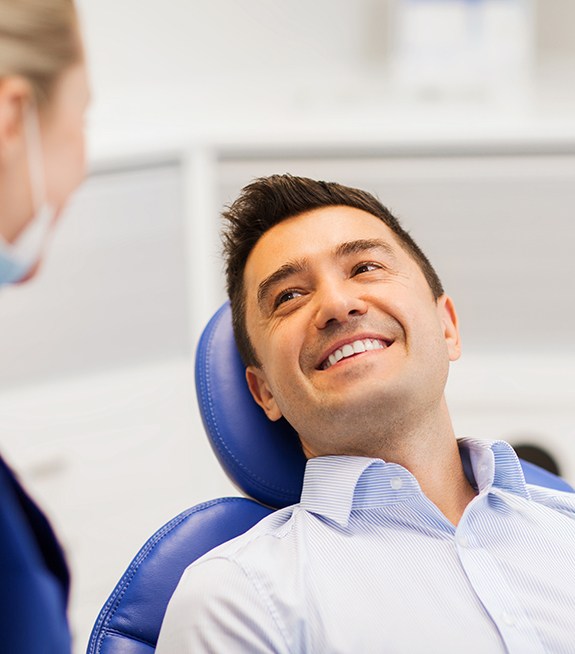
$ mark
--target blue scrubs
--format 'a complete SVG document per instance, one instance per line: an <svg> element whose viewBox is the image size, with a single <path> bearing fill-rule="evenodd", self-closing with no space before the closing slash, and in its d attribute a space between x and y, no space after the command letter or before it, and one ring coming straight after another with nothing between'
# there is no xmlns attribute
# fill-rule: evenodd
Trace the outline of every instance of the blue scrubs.
<svg viewBox="0 0 575 654"><path fill-rule="evenodd" d="M69 573L62 550L46 517L26 493L10 469L0 457L0 651L15 654L68 654L71 648L69 628L66 615L69 590Z"/></svg>

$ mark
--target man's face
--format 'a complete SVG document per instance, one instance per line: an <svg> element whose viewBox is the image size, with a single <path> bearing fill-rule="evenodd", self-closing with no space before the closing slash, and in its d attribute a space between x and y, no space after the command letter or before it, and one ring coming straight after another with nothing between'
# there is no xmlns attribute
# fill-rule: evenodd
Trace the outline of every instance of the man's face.
<svg viewBox="0 0 575 654"><path fill-rule="evenodd" d="M379 430L385 432L417 412L429 411L442 402L449 361L459 357L458 323L450 299L444 296L436 302L421 270L392 232L378 217L352 207L336 206L310 211L279 223L261 237L248 258L244 274L246 294L246 325L262 368L249 366L246 375L252 394L272 421L284 416L298 432L307 456L331 454L360 454L370 447L361 441Z"/></svg>

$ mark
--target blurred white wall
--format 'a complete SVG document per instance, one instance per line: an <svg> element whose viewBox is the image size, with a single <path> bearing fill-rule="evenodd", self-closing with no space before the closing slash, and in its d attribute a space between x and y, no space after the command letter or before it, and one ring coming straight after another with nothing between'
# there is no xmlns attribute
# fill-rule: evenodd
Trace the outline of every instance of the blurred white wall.
<svg viewBox="0 0 575 654"><path fill-rule="evenodd" d="M297 90L305 92L311 81L325 85L325 75L350 77L365 63L365 8L362 2L348 2L341 0L320 0L311 3L301 0L285 3L272 3L261 0L215 0L211 2L190 2L179 0L140 2L129 0L119 3L82 1L98 107L123 101L135 91L161 111L164 102L178 102L178 89L183 89L192 107L194 103L200 111L213 98L226 104L230 115L238 105L257 109L257 100L271 93L287 102L297 102Z"/></svg>

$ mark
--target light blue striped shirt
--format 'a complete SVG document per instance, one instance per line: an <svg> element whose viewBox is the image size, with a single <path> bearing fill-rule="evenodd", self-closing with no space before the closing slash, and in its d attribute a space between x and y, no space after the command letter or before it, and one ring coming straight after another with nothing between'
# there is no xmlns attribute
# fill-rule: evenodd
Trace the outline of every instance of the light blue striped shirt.
<svg viewBox="0 0 575 654"><path fill-rule="evenodd" d="M403 467L377 459L334 456L311 459L307 465L301 502L265 518L247 533L211 551L188 568L170 604L156 654L211 653L408 653L575 653L575 495L525 484L520 463L507 443L462 439L459 446L469 479L474 479L478 491L455 528L422 492L416 479Z"/></svg>

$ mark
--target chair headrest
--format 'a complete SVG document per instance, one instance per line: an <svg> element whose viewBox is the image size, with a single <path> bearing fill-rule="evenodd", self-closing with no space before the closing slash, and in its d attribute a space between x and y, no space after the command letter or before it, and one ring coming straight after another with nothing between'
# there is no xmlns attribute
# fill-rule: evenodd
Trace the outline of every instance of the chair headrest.
<svg viewBox="0 0 575 654"><path fill-rule="evenodd" d="M226 302L210 320L202 335L197 349L195 373L197 394L204 426L213 449L225 472L239 489L254 499L268 506L279 508L299 502L300 498L306 461L296 433L284 418L272 423L252 398L245 379L245 369L236 346L232 328L230 304Z"/></svg>

